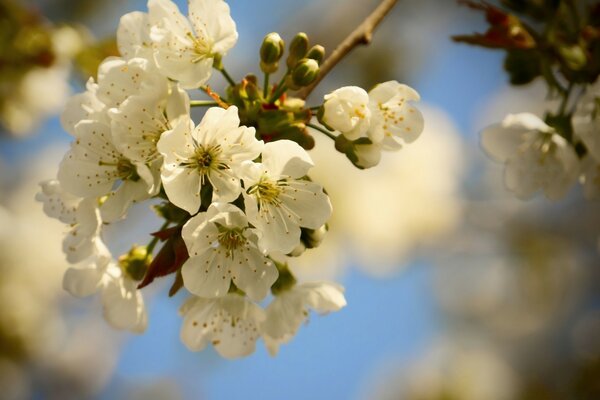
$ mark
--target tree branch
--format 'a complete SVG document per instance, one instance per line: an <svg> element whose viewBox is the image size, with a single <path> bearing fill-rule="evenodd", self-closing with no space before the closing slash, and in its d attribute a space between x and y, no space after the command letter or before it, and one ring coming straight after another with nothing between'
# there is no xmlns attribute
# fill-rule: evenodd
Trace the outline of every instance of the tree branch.
<svg viewBox="0 0 600 400"><path fill-rule="evenodd" d="M310 85L304 88L297 93L299 98L306 99L322 79L350 52L359 45L368 45L372 40L373 32L383 19L391 10L398 0L382 0L378 7L352 32L343 40L321 66L319 74L316 80Z"/></svg>

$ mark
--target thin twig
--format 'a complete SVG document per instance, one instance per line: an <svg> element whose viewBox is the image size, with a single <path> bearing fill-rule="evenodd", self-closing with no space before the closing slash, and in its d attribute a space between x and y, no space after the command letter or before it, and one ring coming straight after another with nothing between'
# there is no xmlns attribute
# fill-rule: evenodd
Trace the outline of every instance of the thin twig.
<svg viewBox="0 0 600 400"><path fill-rule="evenodd" d="M306 99L322 79L350 52L359 45L368 45L372 40L373 32L383 19L387 15L397 2L399 0L382 0L378 7L352 32L343 40L321 66L319 75L313 83L299 91L298 96L303 99Z"/></svg>

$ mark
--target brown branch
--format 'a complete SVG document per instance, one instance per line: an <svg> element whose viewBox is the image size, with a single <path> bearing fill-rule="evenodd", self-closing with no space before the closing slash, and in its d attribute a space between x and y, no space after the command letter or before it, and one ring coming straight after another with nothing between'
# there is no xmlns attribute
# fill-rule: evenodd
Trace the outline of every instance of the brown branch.
<svg viewBox="0 0 600 400"><path fill-rule="evenodd" d="M359 45L368 45L372 40L373 32L383 19L391 10L398 0L382 0L378 7L352 32L342 41L320 67L320 71L316 80L310 85L304 88L297 93L299 98L306 99L323 78L350 52Z"/></svg>

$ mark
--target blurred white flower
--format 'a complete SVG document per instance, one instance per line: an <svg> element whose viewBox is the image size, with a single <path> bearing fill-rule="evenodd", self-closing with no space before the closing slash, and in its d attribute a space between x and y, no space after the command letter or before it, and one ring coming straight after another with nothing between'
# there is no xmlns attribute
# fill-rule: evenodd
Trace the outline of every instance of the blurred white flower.
<svg viewBox="0 0 600 400"><path fill-rule="evenodd" d="M493 347L472 338L460 340L455 337L435 343L425 354L420 355L419 359L394 370L380 371L379 376L375 383L374 393L369 394L369 399L388 400L401 398L407 400L436 400L444 398L467 400L512 400L519 390L517 378L513 370Z"/></svg>
<svg viewBox="0 0 600 400"><path fill-rule="evenodd" d="M259 327L268 350L271 355L277 355L280 345L289 342L295 335L301 324L308 319L310 309L322 314L337 311L346 305L343 287L334 283L322 282L308 282L295 285L277 294L266 309L266 318Z"/></svg>
<svg viewBox="0 0 600 400"><path fill-rule="evenodd" d="M24 135L33 131L42 119L60 111L71 91L68 84L69 68L60 64L47 68L34 68L28 71L11 92L11 95L0 110L0 119L6 128L15 135Z"/></svg>
<svg viewBox="0 0 600 400"><path fill-rule="evenodd" d="M63 288L72 295L78 297L88 297L99 292L102 300L104 316L110 325L118 329L129 330L136 333L142 333L147 328L147 316L142 294L137 288L137 282L128 276L117 264L112 258L108 250L99 243L102 248L98 250L98 254L84 261L78 266L69 268L65 273L63 279Z"/></svg>
<svg viewBox="0 0 600 400"><path fill-rule="evenodd" d="M259 325L264 318L264 310L244 297L233 293L217 299L205 299L197 297L190 297L182 306L179 313L184 317L181 333L181 339L188 349L195 351L199 351L203 349L210 343L221 356L230 359L246 356L254 352L256 341L260 336Z"/></svg>
<svg viewBox="0 0 600 400"><path fill-rule="evenodd" d="M481 144L484 149L491 157L497 161L506 163L505 176L505 183L508 189L515 192L521 198L530 198L539 190L543 190L546 197L552 200L557 200L563 197L575 182L579 173L579 162L576 154L571 145L538 117L529 113L509 114L501 123L492 125L481 132Z"/></svg>

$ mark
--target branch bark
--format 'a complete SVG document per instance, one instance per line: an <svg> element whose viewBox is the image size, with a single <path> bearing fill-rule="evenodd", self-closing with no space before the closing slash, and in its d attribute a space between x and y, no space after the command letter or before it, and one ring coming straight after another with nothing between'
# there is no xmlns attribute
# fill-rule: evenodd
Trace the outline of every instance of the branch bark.
<svg viewBox="0 0 600 400"><path fill-rule="evenodd" d="M372 40L373 32L383 19L392 9L398 0L382 0L375 10L352 32L340 43L320 67L320 71L316 80L310 85L304 88L297 93L299 98L306 99L323 78L350 52L359 45L368 45Z"/></svg>

